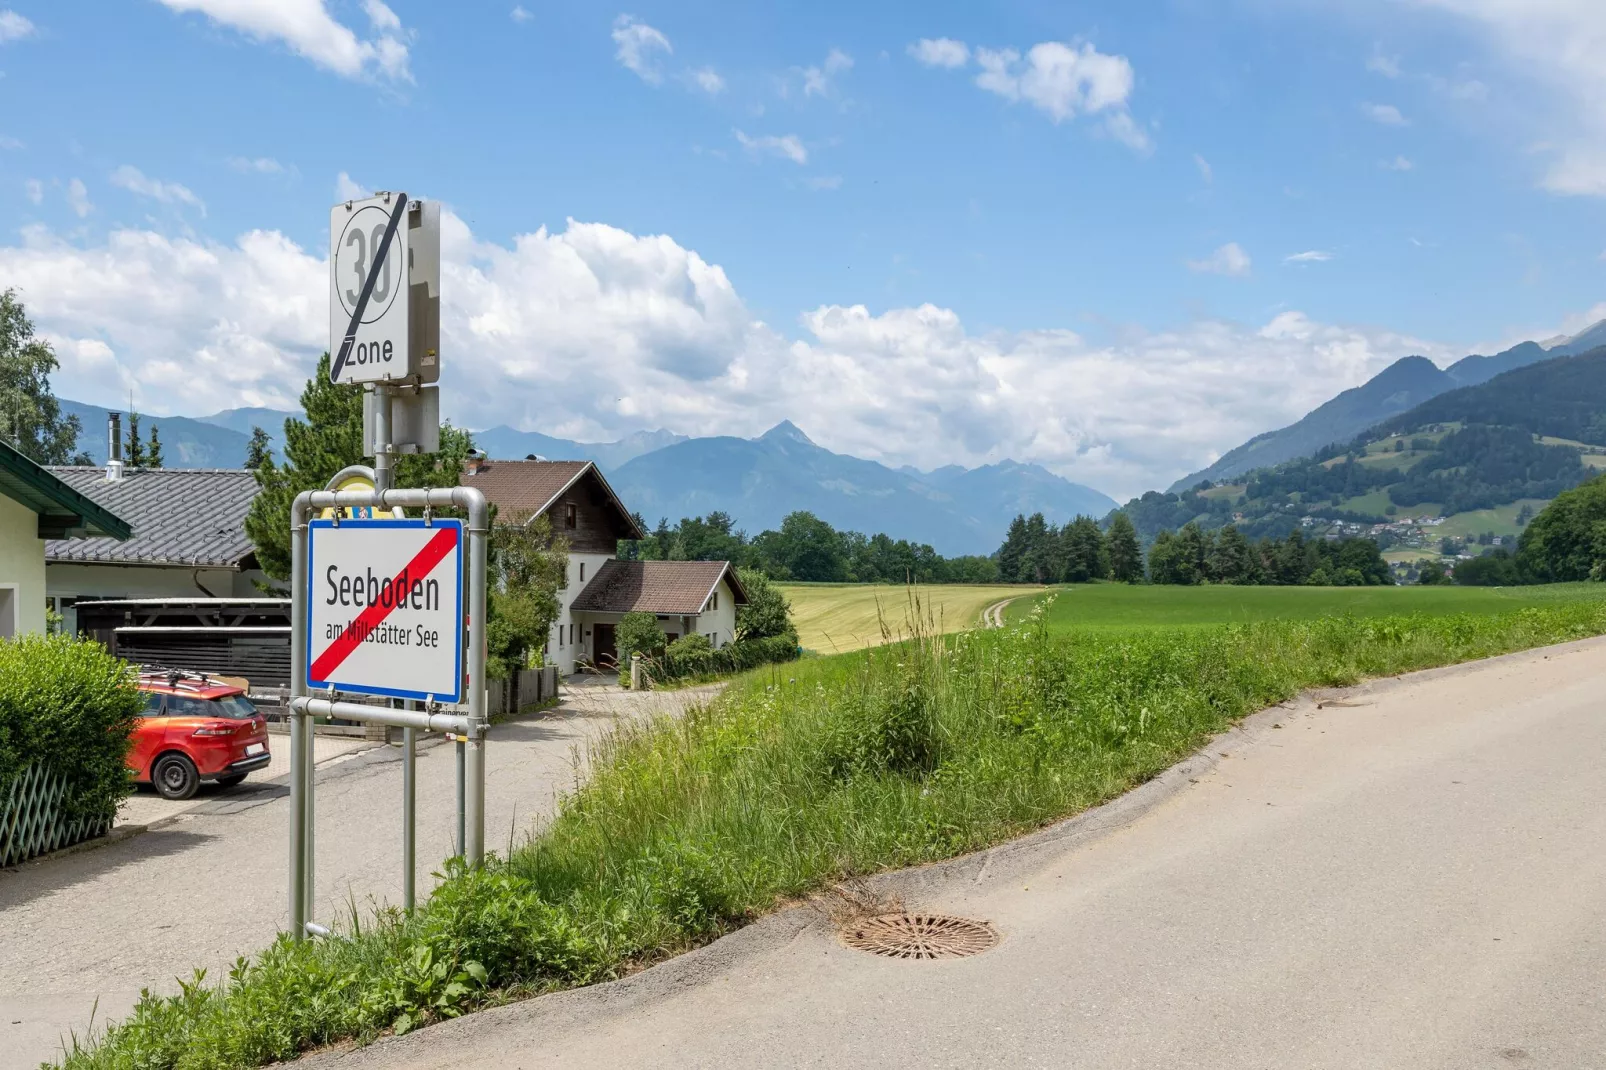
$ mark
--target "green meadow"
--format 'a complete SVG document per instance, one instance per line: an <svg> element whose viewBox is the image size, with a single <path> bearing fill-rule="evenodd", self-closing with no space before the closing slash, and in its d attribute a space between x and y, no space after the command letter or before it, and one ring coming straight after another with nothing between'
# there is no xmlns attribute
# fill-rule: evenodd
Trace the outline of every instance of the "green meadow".
<svg viewBox="0 0 1606 1070"><path fill-rule="evenodd" d="M1307 620L1350 616L1360 618L1425 614L1499 614L1534 606L1551 606L1569 602L1606 600L1606 585L1582 583L1502 588L1440 586L1325 587L1123 585L1100 583L1059 587L1045 614L1049 627L1054 630L1192 627L1277 620ZM1022 620L1044 596L1018 598L1007 610L1008 620Z"/></svg>

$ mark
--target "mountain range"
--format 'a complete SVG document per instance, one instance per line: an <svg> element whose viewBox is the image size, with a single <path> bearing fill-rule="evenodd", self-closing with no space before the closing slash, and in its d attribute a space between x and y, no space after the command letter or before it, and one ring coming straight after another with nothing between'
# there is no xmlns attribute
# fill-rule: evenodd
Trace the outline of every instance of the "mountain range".
<svg viewBox="0 0 1606 1070"><path fill-rule="evenodd" d="M973 469L950 465L928 473L909 467L899 469L822 449L788 421L757 438L718 437L694 439L662 430L637 432L615 442L585 443L500 426L474 433L475 445L493 458L520 459L533 455L552 460L595 459L626 503L652 523L723 510L750 533L776 527L790 511L809 510L836 527L926 542L945 555L991 553L1001 542L1014 515L1041 512L1054 524L1082 514L1103 517L1117 504L1096 490L1070 482L1037 465L1006 461ZM141 417L142 438L157 427L168 467L239 467L244 460L252 426L265 429L277 454L287 412L263 408L235 408L203 417ZM78 446L98 465L107 459L107 410L61 398L62 411L78 416L83 427Z"/></svg>
<svg viewBox="0 0 1606 1070"><path fill-rule="evenodd" d="M638 456L608 475L623 500L651 523L661 516L673 520L723 510L751 533L778 526L788 512L807 509L836 527L928 543L944 555L992 553L1001 543L1015 514L1042 512L1051 523L1063 523L1080 514L1102 517L1117 506L1107 495L1059 477L1037 465L1008 461L968 470L953 465L927 473L907 468L895 470L882 464L832 452L817 445L792 423L785 420L754 440L724 436L688 440Z"/></svg>
<svg viewBox="0 0 1606 1070"><path fill-rule="evenodd" d="M1544 345L1529 340L1492 356L1470 355L1442 370L1422 355L1403 357L1361 386L1346 390L1287 427L1260 434L1228 452L1211 465L1179 480L1170 488L1173 493L1201 483L1233 479L1258 468L1269 467L1312 454L1326 446L1347 441L1366 430L1450 390L1482 384L1504 373L1556 357L1576 355L1606 344L1606 319L1573 336L1550 340Z"/></svg>

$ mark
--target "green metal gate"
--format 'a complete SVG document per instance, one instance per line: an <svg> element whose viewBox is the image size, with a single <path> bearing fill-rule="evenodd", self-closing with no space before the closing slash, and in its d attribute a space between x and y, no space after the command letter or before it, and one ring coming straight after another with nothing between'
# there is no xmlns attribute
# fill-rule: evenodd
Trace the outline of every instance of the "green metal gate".
<svg viewBox="0 0 1606 1070"><path fill-rule="evenodd" d="M36 762L24 767L8 784L0 788L0 867L12 866L38 855L53 851L105 833L111 825L111 818L81 818L69 820L64 813L67 785L66 778L55 773L46 765Z"/></svg>

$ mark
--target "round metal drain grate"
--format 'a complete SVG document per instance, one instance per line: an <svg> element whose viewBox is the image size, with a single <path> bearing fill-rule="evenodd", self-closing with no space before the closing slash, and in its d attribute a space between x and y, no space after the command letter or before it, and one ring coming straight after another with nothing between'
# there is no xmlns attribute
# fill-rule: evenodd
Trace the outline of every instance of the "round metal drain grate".
<svg viewBox="0 0 1606 1070"><path fill-rule="evenodd" d="M885 957L908 959L933 959L967 957L981 953L995 946L1000 938L998 932L985 922L945 915L893 913L863 919L842 930L841 939L845 946Z"/></svg>

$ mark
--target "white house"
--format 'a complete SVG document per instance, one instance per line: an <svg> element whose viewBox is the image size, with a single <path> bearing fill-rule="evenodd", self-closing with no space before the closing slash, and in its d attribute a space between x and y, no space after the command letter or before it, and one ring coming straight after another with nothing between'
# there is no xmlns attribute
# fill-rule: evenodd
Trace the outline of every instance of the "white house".
<svg viewBox="0 0 1606 1070"><path fill-rule="evenodd" d="M492 461L472 457L465 468L461 484L478 488L497 509L497 523L526 522L538 515L548 516L554 533L570 543L568 584L559 594L561 609L548 646L548 657L565 674L574 672L581 661L610 667L616 659L615 627L625 612L653 612L670 640L691 633L706 635L717 649L735 640L735 606L746 603L746 593L728 561L630 561L617 558L618 541L646 537L592 461Z"/></svg>
<svg viewBox="0 0 1606 1070"><path fill-rule="evenodd" d="M46 630L47 592L47 546L91 536L111 544L131 537L130 524L78 491L4 442L0 442L0 639Z"/></svg>

